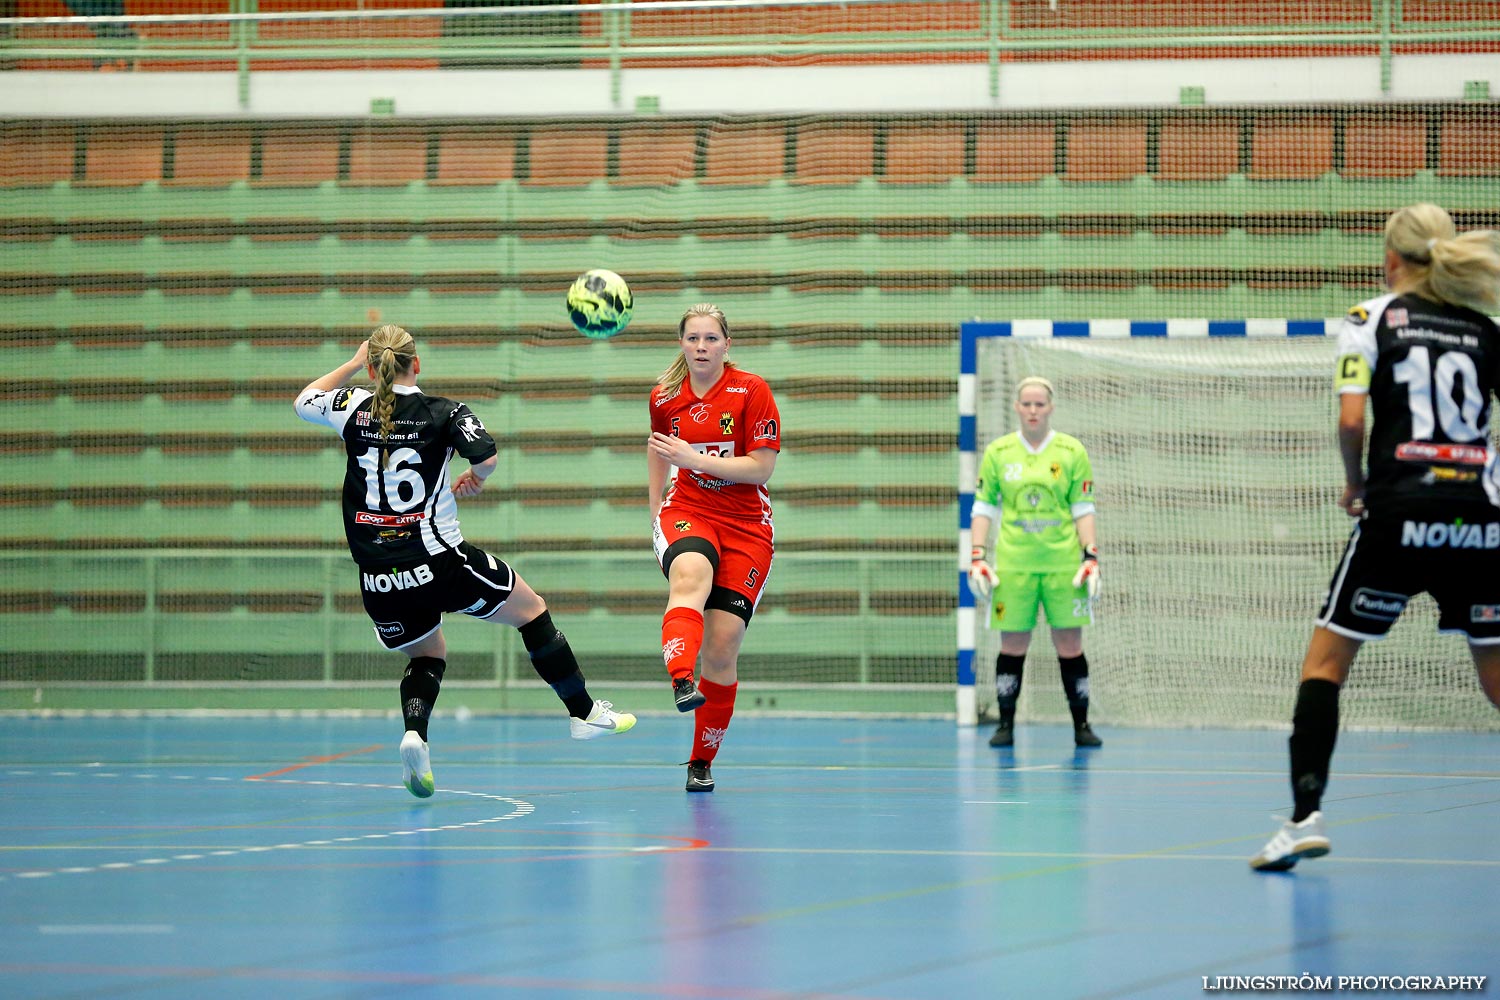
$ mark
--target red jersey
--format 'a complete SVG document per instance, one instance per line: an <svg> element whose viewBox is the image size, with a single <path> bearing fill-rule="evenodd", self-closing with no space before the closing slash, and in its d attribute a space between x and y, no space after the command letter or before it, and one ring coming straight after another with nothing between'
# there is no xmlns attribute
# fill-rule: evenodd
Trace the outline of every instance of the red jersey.
<svg viewBox="0 0 1500 1000"><path fill-rule="evenodd" d="M651 431L678 436L702 454L729 457L748 455L752 450L767 447L780 452L780 423L778 409L768 385L758 376L731 366L701 400L694 392L687 377L676 395L666 396L659 385L653 389L650 399ZM728 482L697 471L674 469L662 509L686 507L713 515L771 524L771 507L768 490L764 485Z"/></svg>

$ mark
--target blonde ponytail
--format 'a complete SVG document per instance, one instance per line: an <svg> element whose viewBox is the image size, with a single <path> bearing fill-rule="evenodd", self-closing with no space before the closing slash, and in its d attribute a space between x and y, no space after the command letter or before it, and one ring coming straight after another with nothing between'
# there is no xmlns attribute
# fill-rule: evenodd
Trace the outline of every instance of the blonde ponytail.
<svg viewBox="0 0 1500 1000"><path fill-rule="evenodd" d="M1494 231L1478 230L1459 234L1449 213L1436 204L1420 203L1400 209L1388 218L1385 229L1385 243L1405 264L1404 280L1392 291L1415 294L1428 299L1487 312L1500 304L1500 244Z"/></svg>
<svg viewBox="0 0 1500 1000"><path fill-rule="evenodd" d="M394 381L396 377L409 371L416 356L414 340L405 329L394 325L385 325L375 330L369 339L369 355L376 372L376 382L371 413L379 427L382 444L379 467L386 468L389 460L389 448L385 445L394 429L393 416L395 405Z"/></svg>

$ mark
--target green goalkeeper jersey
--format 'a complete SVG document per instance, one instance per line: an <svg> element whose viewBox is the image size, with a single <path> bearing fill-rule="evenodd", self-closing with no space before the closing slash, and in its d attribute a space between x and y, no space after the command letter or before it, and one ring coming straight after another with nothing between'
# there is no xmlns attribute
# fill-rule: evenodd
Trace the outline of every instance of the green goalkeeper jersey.
<svg viewBox="0 0 1500 1000"><path fill-rule="evenodd" d="M1082 547L1073 520L1094 511L1092 468L1086 451L1078 439L1053 431L1039 449L1033 450L1018 432L999 437L986 448L980 464L972 515L988 517L999 526L994 562L998 571L1045 573L1077 570ZM975 539L975 544L985 544L985 539Z"/></svg>

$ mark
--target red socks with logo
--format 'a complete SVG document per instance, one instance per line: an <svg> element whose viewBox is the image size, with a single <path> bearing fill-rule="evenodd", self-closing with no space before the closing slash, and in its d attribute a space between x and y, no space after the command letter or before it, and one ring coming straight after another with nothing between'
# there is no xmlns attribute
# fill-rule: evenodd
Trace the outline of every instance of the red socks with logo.
<svg viewBox="0 0 1500 1000"><path fill-rule="evenodd" d="M738 684L723 685L701 678L697 685L706 702L694 710L694 739L691 760L713 761L733 715ZM663 618L662 633L664 663L670 676L693 678L703 640L705 616L692 608L678 607L668 610Z"/></svg>
<svg viewBox="0 0 1500 1000"><path fill-rule="evenodd" d="M695 723L693 749L691 759L711 762L715 757L725 735L733 713L738 684L722 685L703 679L697 685L707 701L695 710Z"/></svg>
<svg viewBox="0 0 1500 1000"><path fill-rule="evenodd" d="M695 609L684 607L676 607L668 610L664 617L662 626L663 660L669 675L674 678L682 677L693 678L698 655L702 645L704 629L704 615Z"/></svg>

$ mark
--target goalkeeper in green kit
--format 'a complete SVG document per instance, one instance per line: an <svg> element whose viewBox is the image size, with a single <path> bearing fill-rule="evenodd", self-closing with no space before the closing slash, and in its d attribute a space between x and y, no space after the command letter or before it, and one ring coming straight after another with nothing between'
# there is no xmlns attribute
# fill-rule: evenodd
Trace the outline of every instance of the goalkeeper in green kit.
<svg viewBox="0 0 1500 1000"><path fill-rule="evenodd" d="M973 547L968 581L977 601L990 605L990 627L1002 632L995 677L1000 723L988 743L996 747L1012 746L1015 710L1021 686L1025 657L1040 609L1046 613L1074 726L1074 742L1079 748L1103 745L1088 723L1089 668L1082 646L1082 626L1090 624L1100 579L1095 534L1092 466L1079 440L1050 429L1054 390L1049 380L1031 375L1018 383L1014 404L1022 429L991 442L982 456L971 516ZM987 549L991 526L1000 523L993 563Z"/></svg>

